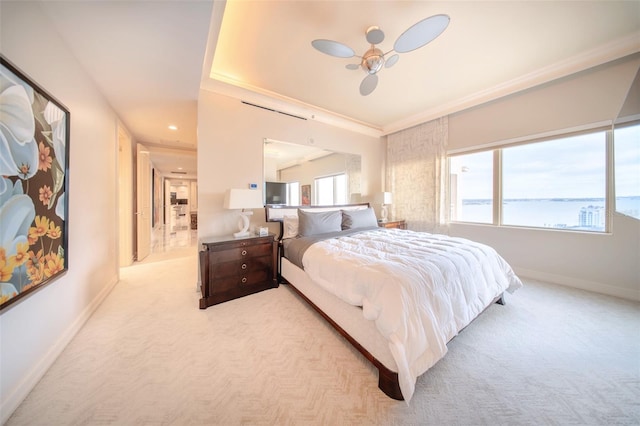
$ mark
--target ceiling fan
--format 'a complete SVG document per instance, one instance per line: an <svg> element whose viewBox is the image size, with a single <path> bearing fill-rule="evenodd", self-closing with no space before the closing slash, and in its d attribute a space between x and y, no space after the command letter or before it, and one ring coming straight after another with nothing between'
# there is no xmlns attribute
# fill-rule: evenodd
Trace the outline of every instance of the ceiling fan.
<svg viewBox="0 0 640 426"><path fill-rule="evenodd" d="M361 56L356 55L354 50L348 46L339 42L325 39L317 39L312 41L312 46L320 52L339 58L348 58L357 57L361 59L360 63L346 65L346 69L355 70L361 67L367 74L360 84L360 94L367 97L378 85L378 73L383 67L390 68L400 59L398 53L406 53L417 49L427 44L439 36L448 26L450 19L448 15L438 14L421 20L402 33L395 42L393 49L385 53L375 46L384 40L385 36L378 26L370 26L365 32L367 41L372 46ZM387 57L390 53L396 51L393 55Z"/></svg>

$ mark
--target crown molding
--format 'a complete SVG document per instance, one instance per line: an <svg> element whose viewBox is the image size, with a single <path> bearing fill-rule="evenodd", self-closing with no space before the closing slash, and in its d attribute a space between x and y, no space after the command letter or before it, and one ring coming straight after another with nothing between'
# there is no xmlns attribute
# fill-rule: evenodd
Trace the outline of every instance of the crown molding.
<svg viewBox="0 0 640 426"><path fill-rule="evenodd" d="M624 37L559 62L473 94L413 115L381 127L354 119L280 94L241 82L231 77L211 72L208 78L204 78L201 83L201 89L224 95L303 117L336 127L374 137L382 137L444 116L455 113L537 86L640 52L640 30Z"/></svg>

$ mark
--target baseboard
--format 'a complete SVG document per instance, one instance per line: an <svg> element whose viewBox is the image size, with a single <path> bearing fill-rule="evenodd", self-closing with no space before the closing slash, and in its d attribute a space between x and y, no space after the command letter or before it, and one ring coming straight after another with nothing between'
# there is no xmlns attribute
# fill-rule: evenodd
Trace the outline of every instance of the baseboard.
<svg viewBox="0 0 640 426"><path fill-rule="evenodd" d="M634 301L640 301L640 291L631 289L616 287L601 283L553 274L521 268L514 267L514 271L520 276L542 281L566 286L593 292L621 298Z"/></svg>
<svg viewBox="0 0 640 426"><path fill-rule="evenodd" d="M66 347L71 341L93 313L108 295L118 282L117 276L112 282L108 283L70 326L65 331L50 349L31 370L26 376L10 393L6 398L3 398L0 408L0 424L5 424L13 413L36 385Z"/></svg>

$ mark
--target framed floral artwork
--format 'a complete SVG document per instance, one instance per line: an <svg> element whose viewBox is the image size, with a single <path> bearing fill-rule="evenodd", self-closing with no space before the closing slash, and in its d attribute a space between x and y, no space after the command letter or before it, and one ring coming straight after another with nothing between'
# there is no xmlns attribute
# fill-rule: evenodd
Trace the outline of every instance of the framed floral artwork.
<svg viewBox="0 0 640 426"><path fill-rule="evenodd" d="M301 205L306 206L310 205L311 203L311 185L302 185L301 188L301 201L302 199Z"/></svg>
<svg viewBox="0 0 640 426"><path fill-rule="evenodd" d="M64 274L68 268L68 188L70 112L61 103L39 86L0 54L0 311Z"/></svg>

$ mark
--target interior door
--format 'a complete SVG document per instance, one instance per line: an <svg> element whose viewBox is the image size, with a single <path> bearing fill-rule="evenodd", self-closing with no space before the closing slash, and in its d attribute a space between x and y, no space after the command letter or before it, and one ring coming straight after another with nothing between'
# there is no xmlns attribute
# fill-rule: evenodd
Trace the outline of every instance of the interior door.
<svg viewBox="0 0 640 426"><path fill-rule="evenodd" d="M118 124L118 165L119 169L118 182L118 199L119 215L118 219L119 227L119 267L130 266L134 262L133 229L133 167L133 155L131 143L131 139L122 126Z"/></svg>
<svg viewBox="0 0 640 426"><path fill-rule="evenodd" d="M149 152L143 145L139 144L137 146L137 208L136 212L137 226L137 260L140 261L149 255L151 248L151 201L152 197L151 190L151 164L149 156Z"/></svg>

